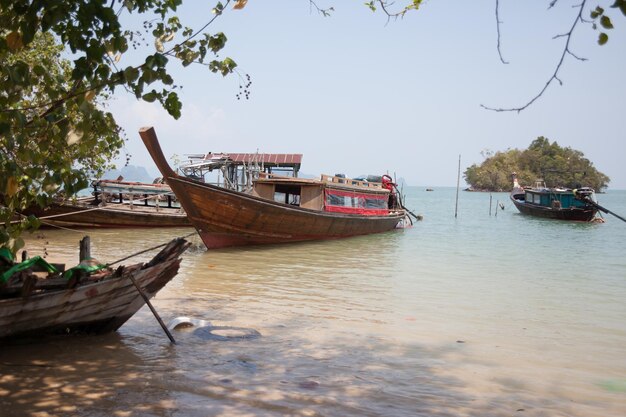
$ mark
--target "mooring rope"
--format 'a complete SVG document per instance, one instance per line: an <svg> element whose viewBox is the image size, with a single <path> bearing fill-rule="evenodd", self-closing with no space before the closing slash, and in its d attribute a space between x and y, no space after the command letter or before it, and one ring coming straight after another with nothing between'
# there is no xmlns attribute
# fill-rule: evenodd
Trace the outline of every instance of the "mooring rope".
<svg viewBox="0 0 626 417"><path fill-rule="evenodd" d="M41 223L49 227L51 227L55 228L72 232L77 233L84 233L83 231L76 229L69 228L62 226L56 225L48 222L42 221Z"/></svg>
<svg viewBox="0 0 626 417"><path fill-rule="evenodd" d="M129 259L136 256L158 249L167 245L171 240L167 242L147 249L137 252L128 256L107 264L105 265L108 267L112 265L116 264ZM196 234L195 230L194 232L177 238L175 239L184 239L188 237L192 236Z"/></svg>

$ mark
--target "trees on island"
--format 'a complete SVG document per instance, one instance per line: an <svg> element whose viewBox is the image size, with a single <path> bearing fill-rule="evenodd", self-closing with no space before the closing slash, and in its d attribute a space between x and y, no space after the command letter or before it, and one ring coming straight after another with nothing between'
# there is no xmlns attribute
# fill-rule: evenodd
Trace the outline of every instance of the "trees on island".
<svg viewBox="0 0 626 417"><path fill-rule="evenodd" d="M559 146L556 141L551 143L546 137L537 137L526 150L512 149L497 152L483 151L483 155L486 159L480 165L474 164L466 169L463 176L473 190L488 191L509 191L512 187L512 173L516 172L520 185L534 185L535 181L542 179L547 186L577 188L584 186L591 187L600 192L607 187L610 180L608 176L598 171L582 152L566 147Z"/></svg>

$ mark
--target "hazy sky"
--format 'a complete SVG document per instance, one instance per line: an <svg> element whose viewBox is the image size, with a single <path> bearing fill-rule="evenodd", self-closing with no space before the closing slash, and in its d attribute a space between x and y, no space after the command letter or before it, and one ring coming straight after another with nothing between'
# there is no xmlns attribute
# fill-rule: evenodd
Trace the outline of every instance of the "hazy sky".
<svg viewBox="0 0 626 417"><path fill-rule="evenodd" d="M458 159L461 154L461 169L482 161L481 150L525 149L539 135L583 152L596 168L611 177L610 189L626 189L624 125L626 56L626 19L612 8L615 26L607 46L597 47L597 36L588 25L579 26L572 40L572 52L589 60L581 63L568 55L560 74L563 85L553 84L539 101L521 113L498 113L481 109L480 104L496 107L519 107L533 97L552 75L566 40L552 38L568 31L577 12L578 1L559 1L554 9L548 10L548 1L523 2L512 0L500 0L502 54L509 64L501 64L496 46L495 0L457 1L426 1L422 8L400 20L388 22L383 14L370 12L361 1L316 2L321 6L333 5L336 11L326 19L310 9L308 0L250 0L243 11L227 10L210 29L210 33L225 31L229 41L221 56L237 60L241 74L250 74L252 81L250 100L236 100L240 82L237 74L224 78L201 66L171 67L178 85L182 85L183 116L176 122L156 105L140 102L119 89L110 109L129 137L127 150L133 165L154 166L138 135L140 126L154 125L166 156L208 152L304 153L302 172L313 175L343 173L349 176L390 172L404 178L410 186L456 186ZM197 28L209 20L214 2L190 1L178 12L185 24ZM120 63L122 67L140 62L134 53L128 53Z"/></svg>

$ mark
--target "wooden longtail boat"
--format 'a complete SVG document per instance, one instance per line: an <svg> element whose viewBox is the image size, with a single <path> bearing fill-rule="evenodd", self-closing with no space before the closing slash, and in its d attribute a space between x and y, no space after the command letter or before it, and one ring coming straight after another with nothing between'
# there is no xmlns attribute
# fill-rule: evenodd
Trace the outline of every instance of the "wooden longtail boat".
<svg viewBox="0 0 626 417"><path fill-rule="evenodd" d="M140 135L149 152L167 183L172 189L207 248L278 243L341 238L389 231L401 224L407 212L399 206L388 207L391 191L380 183L354 180L344 178L323 176L321 180L306 179L263 174L255 181L250 194L213 185L179 175L170 168L164 156L152 126L140 130Z"/></svg>
<svg viewBox="0 0 626 417"><path fill-rule="evenodd" d="M74 227L107 228L158 227L187 227L191 225L182 209L174 200L174 195L169 187L165 184L149 184L108 180L95 181L93 196L57 202L44 208L33 207L21 212L25 215L33 215L41 219L41 227Z"/></svg>
<svg viewBox="0 0 626 417"><path fill-rule="evenodd" d="M578 221L591 221L595 218L598 211L596 205L589 203L595 201L595 191L588 187L577 189L547 188L542 181L537 181L534 187L530 187L522 188L519 184L515 173L513 176L513 189L510 196L513 203L522 214L551 219Z"/></svg>
<svg viewBox="0 0 626 417"><path fill-rule="evenodd" d="M131 274L147 298L151 298L169 282L177 274L181 260L180 256L190 244L185 240L180 238L172 241L149 262L126 266L121 266L114 269L106 268L88 275L77 271L71 278L55 273L46 278L38 277L31 269L14 273L0 281L0 339L58 333L103 333L116 331L146 303L129 277Z"/></svg>

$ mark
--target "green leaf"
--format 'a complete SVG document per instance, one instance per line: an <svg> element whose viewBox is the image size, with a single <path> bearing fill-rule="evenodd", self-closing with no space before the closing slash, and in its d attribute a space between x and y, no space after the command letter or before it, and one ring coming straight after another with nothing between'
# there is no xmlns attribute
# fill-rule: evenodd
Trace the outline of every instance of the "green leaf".
<svg viewBox="0 0 626 417"><path fill-rule="evenodd" d="M157 99L158 95L158 93L154 90L152 90L152 91L142 96L142 99L147 102L153 102Z"/></svg>
<svg viewBox="0 0 626 417"><path fill-rule="evenodd" d="M39 77L41 77L45 75L47 71L46 70L43 66L39 65L35 65L33 68L33 73Z"/></svg>
<svg viewBox="0 0 626 417"><path fill-rule="evenodd" d="M139 70L131 66L129 66L123 71L124 77L127 83L134 82L139 76Z"/></svg>
<svg viewBox="0 0 626 417"><path fill-rule="evenodd" d="M607 43L608 41L608 35L605 33L600 33L598 40L598 44L601 45L603 45Z"/></svg>
<svg viewBox="0 0 626 417"><path fill-rule="evenodd" d="M222 75L225 76L233 71L237 66L236 62L230 58L225 58L223 61Z"/></svg>
<svg viewBox="0 0 626 417"><path fill-rule="evenodd" d="M24 86L29 84L30 80L30 70L29 65L21 61L19 61L9 68L9 74L12 80L16 85L20 85Z"/></svg>
<svg viewBox="0 0 626 417"><path fill-rule="evenodd" d="M5 135L9 133L11 129L11 125L8 123L3 122L1 123L0 124L0 135Z"/></svg>
<svg viewBox="0 0 626 417"><path fill-rule="evenodd" d="M173 116L175 119L179 119L181 115L182 104L179 99L175 92L170 92L167 98L163 104L165 109L167 110L169 114Z"/></svg>
<svg viewBox="0 0 626 417"><path fill-rule="evenodd" d="M156 80L157 80L157 72L149 68L146 69L144 69L143 73L141 76L141 80L145 82L146 84L150 84Z"/></svg>
<svg viewBox="0 0 626 417"><path fill-rule="evenodd" d="M603 15L600 20L601 25L606 29L613 29L613 25L609 17L605 15Z"/></svg>
<svg viewBox="0 0 626 417"><path fill-rule="evenodd" d="M160 67L164 67L167 63L168 62L168 58L165 55L158 53L154 55L154 61L156 65Z"/></svg>
<svg viewBox="0 0 626 417"><path fill-rule="evenodd" d="M227 39L225 35L225 34L220 32L220 33L210 37L209 40L208 45L212 52L216 53L221 50L225 46Z"/></svg>
<svg viewBox="0 0 626 417"><path fill-rule="evenodd" d="M37 29L37 21L29 20L25 20L20 23L20 28L22 32L22 42L24 46L32 42L36 33Z"/></svg>
<svg viewBox="0 0 626 417"><path fill-rule="evenodd" d="M212 9L212 13L217 15L221 15L223 11L224 7L222 3L220 2L218 2L215 8Z"/></svg>
<svg viewBox="0 0 626 417"><path fill-rule="evenodd" d="M596 9L591 12L590 15L592 19L595 19L604 14L604 9L598 6L597 5Z"/></svg>

